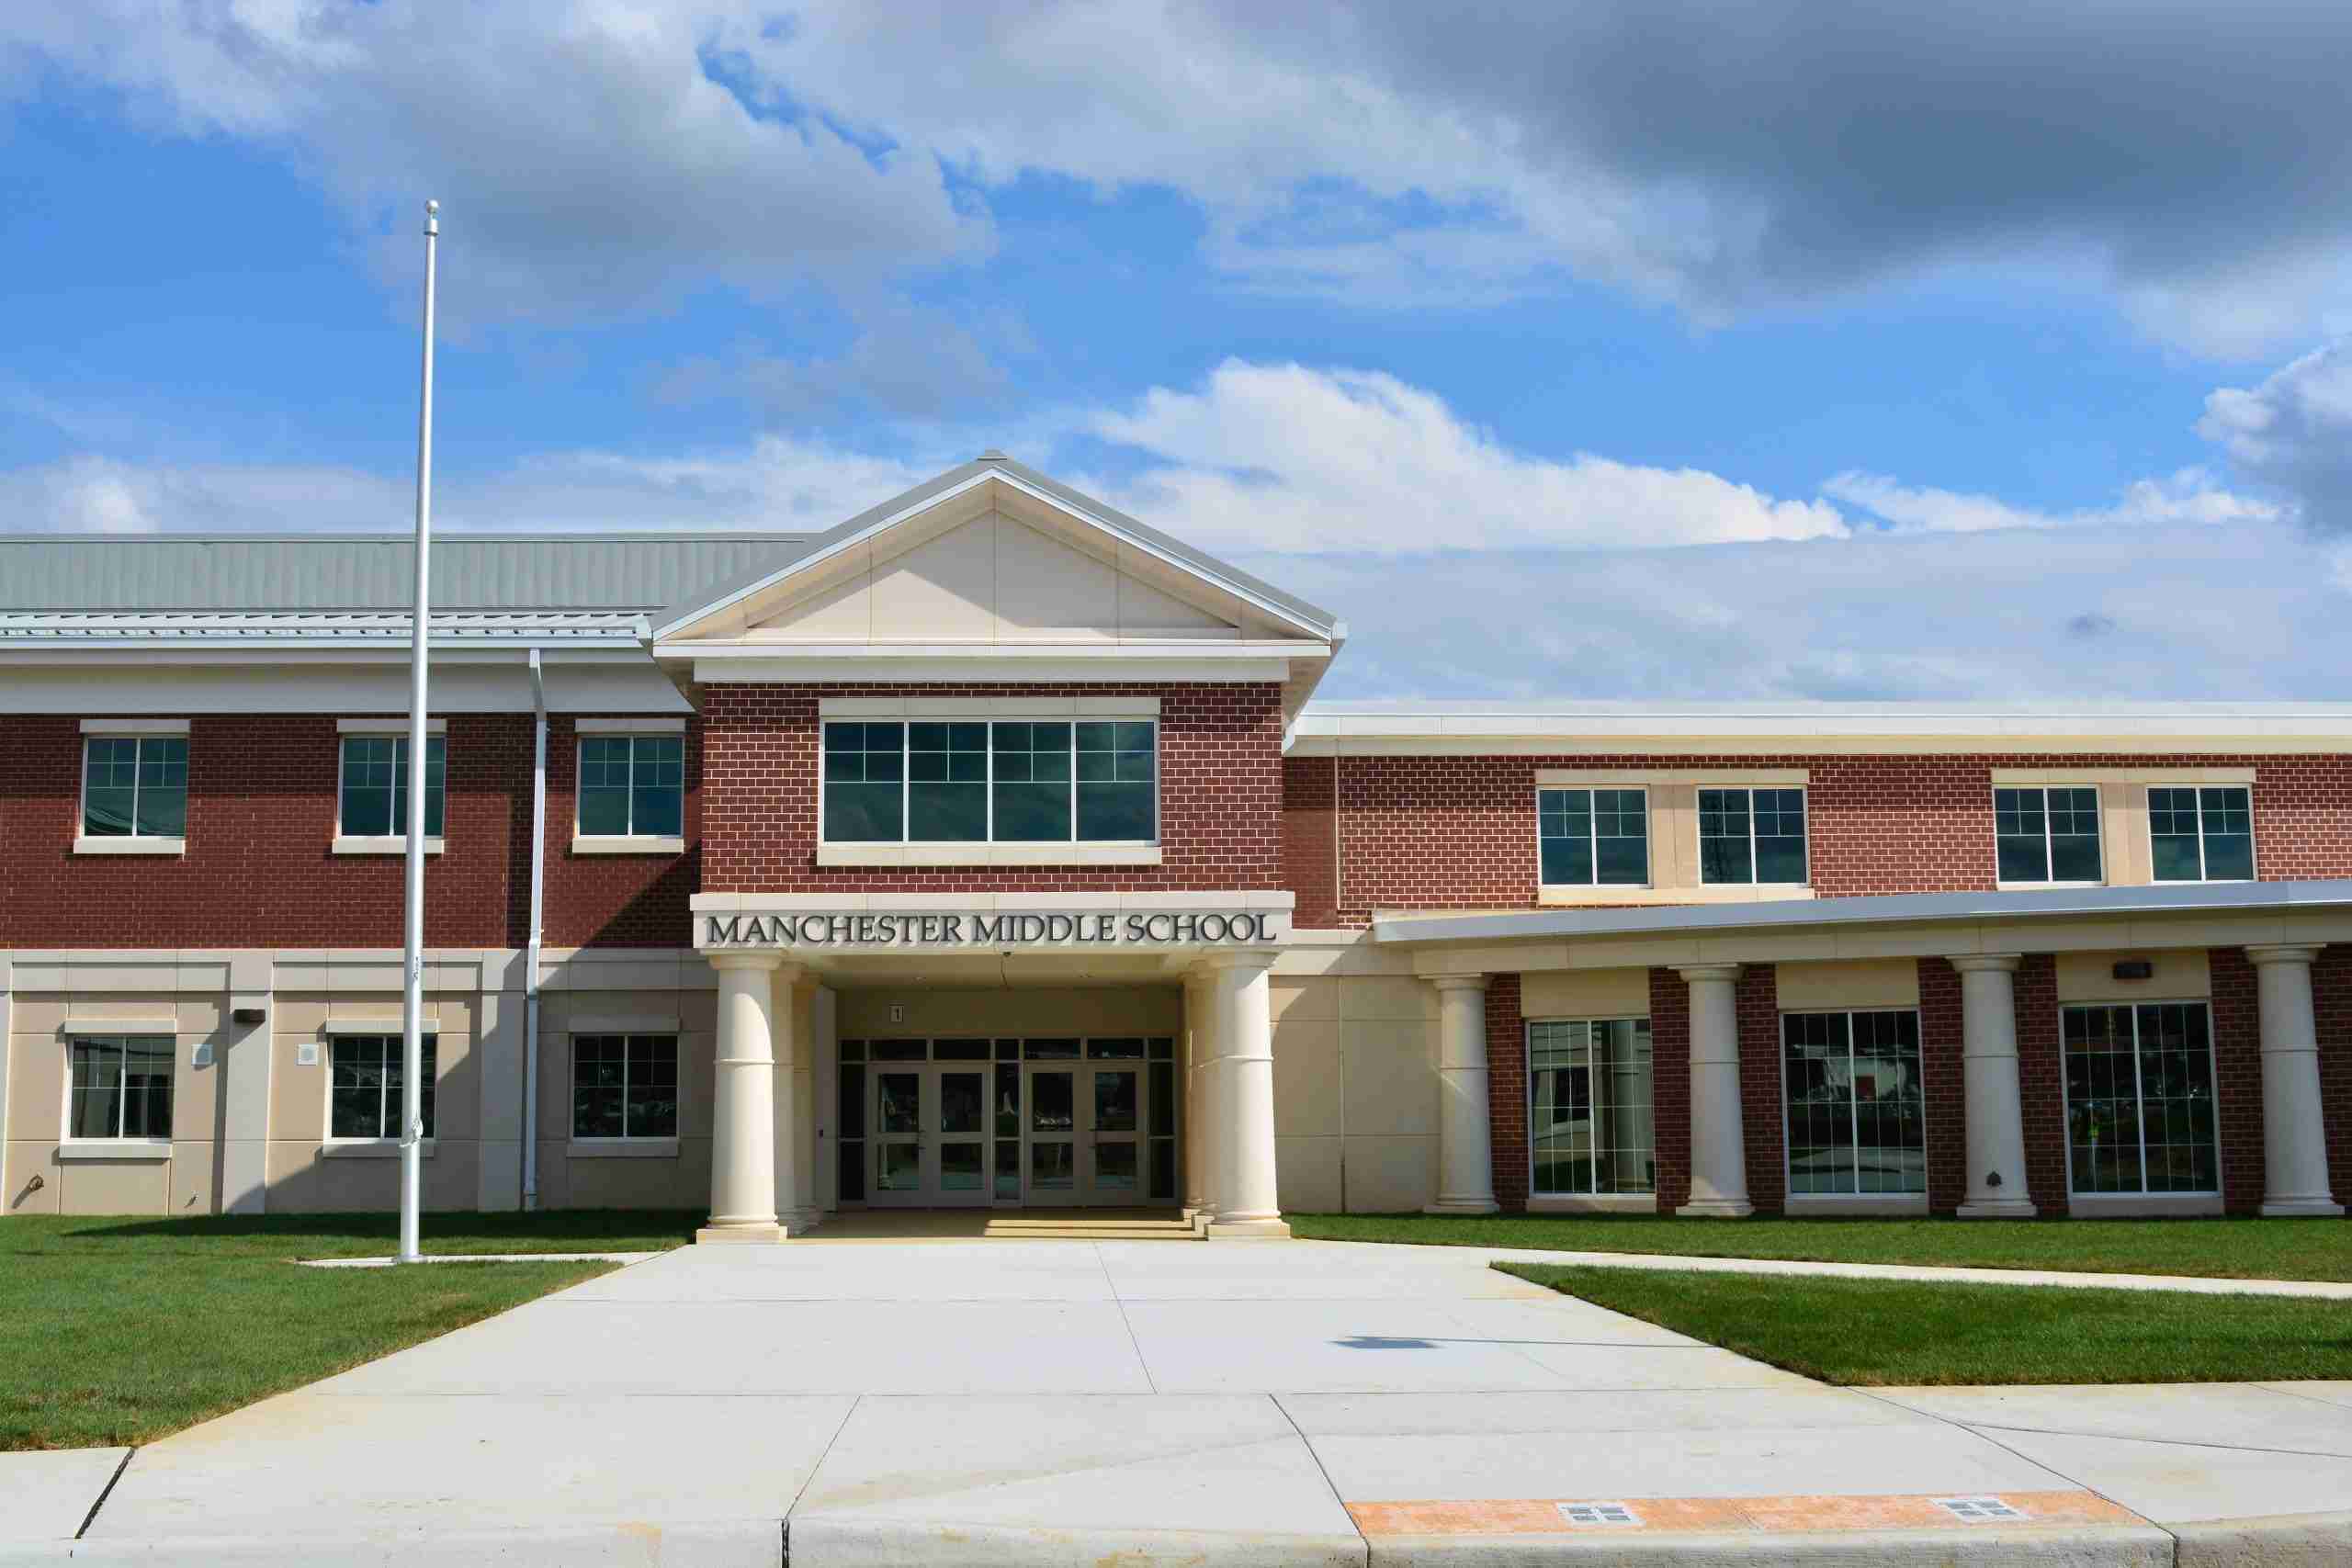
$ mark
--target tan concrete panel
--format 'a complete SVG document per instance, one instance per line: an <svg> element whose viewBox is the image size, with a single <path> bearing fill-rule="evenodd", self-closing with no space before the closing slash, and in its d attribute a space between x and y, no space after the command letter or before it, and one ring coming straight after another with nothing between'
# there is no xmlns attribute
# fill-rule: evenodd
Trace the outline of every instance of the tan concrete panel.
<svg viewBox="0 0 2352 1568"><path fill-rule="evenodd" d="M1341 984L1339 1016L1346 1021L1435 1021L1439 1014L1435 988L1421 980L1398 976L1351 976Z"/></svg>
<svg viewBox="0 0 2352 1568"><path fill-rule="evenodd" d="M522 1179L520 1166L522 1145L519 1140L485 1140L479 1145L478 1205L482 1212L514 1212L521 1207Z"/></svg>
<svg viewBox="0 0 2352 1568"><path fill-rule="evenodd" d="M1521 977L1522 1016L1528 1018L1585 1018L1646 1017L1649 1011L1649 981L1647 969L1629 967L1611 970L1553 971L1523 974Z"/></svg>
<svg viewBox="0 0 2352 1568"><path fill-rule="evenodd" d="M1699 886L1696 855L1697 849L1696 785L1684 784L1661 784L1649 788L1651 886L1661 888L1682 888Z"/></svg>
<svg viewBox="0 0 2352 1568"><path fill-rule="evenodd" d="M1015 639L1046 631L1091 631L1105 637L1115 636L1120 610L1116 568L1010 518L1000 516L997 527L997 636Z"/></svg>
<svg viewBox="0 0 2352 1568"><path fill-rule="evenodd" d="M1341 1142L1338 1137L1279 1135L1276 1140L1277 1190L1279 1206L1286 1213L1336 1213L1341 1208L1340 1181Z"/></svg>
<svg viewBox="0 0 2352 1568"><path fill-rule="evenodd" d="M678 1066L679 1107L679 1131L681 1137L709 1137L712 1131L716 1070L715 1035L708 1033L692 1033L680 1035ZM569 1132L568 1111L563 1128Z"/></svg>
<svg viewBox="0 0 2352 1568"><path fill-rule="evenodd" d="M700 1208L708 1202L710 1157L707 1140L683 1140L677 1158L567 1158L567 1206L576 1208Z"/></svg>
<svg viewBox="0 0 2352 1568"><path fill-rule="evenodd" d="M1141 581L1134 572L1123 570L1118 580L1119 626L1124 634L1130 636L1167 631L1194 632L1231 627L1231 623Z"/></svg>
<svg viewBox="0 0 2352 1568"><path fill-rule="evenodd" d="M1431 1134L1435 1133L1435 1030L1419 1024L1396 1022L1355 1022L1342 1025L1340 1042L1345 1123L1347 1133Z"/></svg>
<svg viewBox="0 0 2352 1568"><path fill-rule="evenodd" d="M13 1139L0 1145L0 1214L53 1214L58 1213L62 1188L61 1172L53 1157L57 1145L54 1137L40 1140ZM35 1177L42 1183L38 1190L30 1190Z"/></svg>
<svg viewBox="0 0 2352 1568"><path fill-rule="evenodd" d="M175 1065L173 1084L172 1133L176 1139L209 1141L218 1134L218 1099L220 1080L216 1052L213 1065L198 1067L191 1063L198 1037L180 1036L175 1042Z"/></svg>
<svg viewBox="0 0 2352 1568"><path fill-rule="evenodd" d="M76 1021L117 1019L144 1021L175 1018L177 998L165 985L153 988L98 992L75 991L68 997L68 1017Z"/></svg>
<svg viewBox="0 0 2352 1568"><path fill-rule="evenodd" d="M997 588L996 540L992 519L984 517L935 537L876 567L871 591L872 637L877 639L988 638L995 632Z"/></svg>
<svg viewBox="0 0 2352 1568"><path fill-rule="evenodd" d="M216 1212L216 1145L210 1141L175 1141L170 1168L169 1205L166 1212L175 1216L205 1215Z"/></svg>
<svg viewBox="0 0 2352 1568"><path fill-rule="evenodd" d="M272 999L270 1027L273 1032L282 1037L314 1039L321 1034L330 1016L330 1000L322 994L291 995L278 993Z"/></svg>
<svg viewBox="0 0 2352 1568"><path fill-rule="evenodd" d="M60 1213L67 1214L99 1215L122 1214L162 1215L169 1212L173 1160L146 1162L80 1161L67 1162L62 1167Z"/></svg>
<svg viewBox="0 0 2352 1568"><path fill-rule="evenodd" d="M177 1032L183 1035L211 1036L229 1027L227 998L223 993L182 993L174 998L170 1012L175 1019Z"/></svg>
<svg viewBox="0 0 2352 1568"><path fill-rule="evenodd" d="M2210 957L2206 949L2196 949L2118 953L2114 952L2060 953L2054 962L2057 998L2064 1002L2201 999L2211 996ZM2114 964L2128 959L2144 959L2154 964L2154 976L2145 980L2117 980L2112 974Z"/></svg>
<svg viewBox="0 0 2352 1568"><path fill-rule="evenodd" d="M480 1077L481 1059L469 1037L443 1033L436 1038L434 1128L436 1138L478 1138L481 1133L481 1115L483 1094Z"/></svg>
<svg viewBox="0 0 2352 1568"><path fill-rule="evenodd" d="M1342 1178L1346 1210L1351 1213L1415 1212L1434 1199L1437 1143L1433 1137L1395 1136L1362 1136L1351 1134L1344 1140Z"/></svg>
<svg viewBox="0 0 2352 1568"><path fill-rule="evenodd" d="M1340 996L1345 981L1316 977L1299 978L1276 976L1269 979L1269 1011L1271 1020L1278 1026L1288 1021L1336 1021L1340 1016Z"/></svg>
<svg viewBox="0 0 2352 1568"><path fill-rule="evenodd" d="M566 1156L565 1142L562 1138L542 1138L537 1164L537 1206L543 1209L571 1207L569 1178L571 1163Z"/></svg>
<svg viewBox="0 0 2352 1568"><path fill-rule="evenodd" d="M784 639L865 639L871 634L871 569L860 565L837 581L781 608L756 625L755 630Z"/></svg>
<svg viewBox="0 0 2352 1568"><path fill-rule="evenodd" d="M1911 1008L1918 1005L1917 964L1910 958L1780 964L1777 971L1779 1008L1787 1011L1818 1011L1861 1008Z"/></svg>
<svg viewBox="0 0 2352 1568"><path fill-rule="evenodd" d="M62 992L30 995L20 992L14 995L10 1006L9 1025L15 1034L54 1036L67 1020L69 1001Z"/></svg>
<svg viewBox="0 0 2352 1568"><path fill-rule="evenodd" d="M67 1060L65 1044L58 1035L13 1034L6 1135L13 1139L45 1140L53 1145L63 1132Z"/></svg>
<svg viewBox="0 0 2352 1568"><path fill-rule="evenodd" d="M1300 1021L1279 1023L1272 1032L1275 1123L1278 1135L1334 1135L1341 1131L1342 1080L1340 1024L1335 1021Z"/></svg>
<svg viewBox="0 0 2352 1568"><path fill-rule="evenodd" d="M1182 1024L1182 988L1170 987L959 989L890 988L845 990L840 993L838 1033L844 1037L1042 1036L1104 1034L1174 1034ZM894 1005L903 1009L903 1019L892 1022L889 1010Z"/></svg>
<svg viewBox="0 0 2352 1568"><path fill-rule="evenodd" d="M325 1137L329 1077L328 1055L322 1043L315 1066L301 1066L299 1058L302 1044L319 1043L281 1035L273 1043L269 1127L273 1143L283 1140L315 1145Z"/></svg>

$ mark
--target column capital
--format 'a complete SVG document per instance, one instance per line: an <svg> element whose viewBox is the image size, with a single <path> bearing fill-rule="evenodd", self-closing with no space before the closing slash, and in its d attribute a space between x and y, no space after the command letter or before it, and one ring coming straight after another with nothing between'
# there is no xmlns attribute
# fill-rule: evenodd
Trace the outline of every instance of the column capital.
<svg viewBox="0 0 2352 1568"><path fill-rule="evenodd" d="M1420 976L1441 992L1452 990L1469 990L1485 991L1488 986L1488 976L1483 973L1472 974L1457 974L1430 975Z"/></svg>
<svg viewBox="0 0 2352 1568"><path fill-rule="evenodd" d="M2244 950L2249 962L2256 966L2275 964L2289 964L2308 965L2314 962L2323 943L2305 944L2273 944L2249 945Z"/></svg>
<svg viewBox="0 0 2352 1568"><path fill-rule="evenodd" d="M1986 953L1949 954L1947 960L1956 971L1962 973L1980 972L2014 972L2020 968L2022 954L2014 953Z"/></svg>
<svg viewBox="0 0 2352 1568"><path fill-rule="evenodd" d="M707 963L716 970L775 971L782 965L782 954L775 951L750 950L728 950L707 953L703 955Z"/></svg>
<svg viewBox="0 0 2352 1568"><path fill-rule="evenodd" d="M1740 964L1714 964L1680 966L1677 966L1675 972L1688 982L1713 981L1729 983L1737 981L1743 967Z"/></svg>
<svg viewBox="0 0 2352 1568"><path fill-rule="evenodd" d="M1269 970L1280 954L1275 951L1253 949L1218 950L1197 957L1189 969L1205 977L1228 970Z"/></svg>

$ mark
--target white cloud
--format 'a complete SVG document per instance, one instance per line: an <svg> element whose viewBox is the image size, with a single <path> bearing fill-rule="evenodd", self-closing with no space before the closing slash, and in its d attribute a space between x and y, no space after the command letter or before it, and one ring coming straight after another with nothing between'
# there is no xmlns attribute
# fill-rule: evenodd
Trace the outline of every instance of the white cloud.
<svg viewBox="0 0 2352 1568"><path fill-rule="evenodd" d="M2154 525L2184 523L2227 525L2278 521L2287 512L2278 503L2223 490L2207 469L2190 466L2167 476L2135 480L2109 505L2057 513L2018 507L1993 496L1905 485L1887 477L1851 469L1834 476L1822 486L1824 494L1870 513L1899 532L1980 532L1997 529Z"/></svg>
<svg viewBox="0 0 2352 1568"><path fill-rule="evenodd" d="M2315 527L2336 533L2352 530L2352 340L2324 347L2290 362L2251 389L2222 388L2209 395L2198 432L2222 447L2236 469L2292 497L2302 518Z"/></svg>

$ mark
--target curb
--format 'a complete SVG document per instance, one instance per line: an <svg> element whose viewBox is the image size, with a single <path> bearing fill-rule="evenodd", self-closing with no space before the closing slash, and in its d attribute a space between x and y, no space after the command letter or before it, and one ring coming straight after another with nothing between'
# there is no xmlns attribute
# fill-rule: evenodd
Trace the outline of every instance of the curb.
<svg viewBox="0 0 2352 1568"><path fill-rule="evenodd" d="M2256 1517L2185 1523L2168 1528L2178 1541L2177 1568L2335 1568L2352 1560L2352 1511Z"/></svg>
<svg viewBox="0 0 2352 1568"><path fill-rule="evenodd" d="M1542 1568L1556 1564L1664 1564L1678 1568L1800 1568L1821 1563L1871 1564L1872 1568L1944 1568L1977 1562L2007 1568L2174 1568L2174 1538L2154 1527L2108 1526L2035 1529L1984 1526L1931 1529L1738 1533L1595 1530L1579 1536L1392 1537L1374 1542L1369 1555L1370 1568Z"/></svg>
<svg viewBox="0 0 2352 1568"><path fill-rule="evenodd" d="M405 1532L345 1538L189 1537L142 1540L91 1539L38 1543L0 1543L0 1568L50 1568L64 1562L225 1565L229 1568L293 1568L302 1564L368 1565L372 1568L784 1568L783 1531L775 1519L668 1525L620 1521L598 1526L441 1533Z"/></svg>
<svg viewBox="0 0 2352 1568"><path fill-rule="evenodd" d="M793 1520L787 1528L790 1568L1085 1568L1114 1562L1122 1568L1182 1564L1190 1568L1365 1568L1365 1541L1353 1531L1324 1534L1221 1531L1073 1529L819 1516Z"/></svg>

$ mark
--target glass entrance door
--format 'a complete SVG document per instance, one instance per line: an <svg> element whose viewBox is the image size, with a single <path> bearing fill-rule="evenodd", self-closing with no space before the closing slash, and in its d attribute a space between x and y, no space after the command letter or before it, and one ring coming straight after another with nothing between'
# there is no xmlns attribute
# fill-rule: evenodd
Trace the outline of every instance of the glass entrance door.
<svg viewBox="0 0 2352 1568"><path fill-rule="evenodd" d="M987 1072L985 1068L934 1066L936 1121L930 1201L940 1206L984 1205L989 1201Z"/></svg>
<svg viewBox="0 0 2352 1568"><path fill-rule="evenodd" d="M877 1204L934 1207L985 1204L990 1201L986 1067L932 1063L877 1068L875 1072L870 1142L875 1163L870 1201Z"/></svg>
<svg viewBox="0 0 2352 1568"><path fill-rule="evenodd" d="M869 1201L877 1205L914 1206L923 1204L923 1135L928 1070L920 1065L873 1070L873 1100L870 1121L874 1171Z"/></svg>
<svg viewBox="0 0 2352 1568"><path fill-rule="evenodd" d="M1140 1201L1142 1190L1140 1177L1140 1066L1091 1066L1087 1202L1124 1206Z"/></svg>

